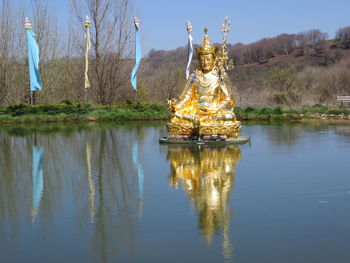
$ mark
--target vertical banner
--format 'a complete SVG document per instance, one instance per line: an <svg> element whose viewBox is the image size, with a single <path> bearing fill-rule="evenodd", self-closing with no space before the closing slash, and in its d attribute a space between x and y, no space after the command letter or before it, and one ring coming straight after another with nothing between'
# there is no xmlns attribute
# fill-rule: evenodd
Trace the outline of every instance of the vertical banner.
<svg viewBox="0 0 350 263"><path fill-rule="evenodd" d="M91 46L89 28L91 24L90 25L90 20L89 16L86 16L84 24L85 29L86 27L86 32L85 36L86 40L85 61L85 67L84 80L85 78L84 85L84 89L85 95L84 102L86 105L87 101L87 91L89 87L90 89L90 84L88 76L88 68L89 64L88 57L88 53Z"/></svg>
<svg viewBox="0 0 350 263"><path fill-rule="evenodd" d="M192 43L193 39L191 34L192 28L192 26L190 22L188 21L186 25L187 30L188 34L188 61L186 69L186 79L188 79L190 75L190 67L193 55L193 45Z"/></svg>
<svg viewBox="0 0 350 263"><path fill-rule="evenodd" d="M35 38L35 34L33 33L31 24L29 19L26 16L25 23L25 27L27 36L28 48L28 61L29 65L30 81L30 91L34 91L41 90L42 88L42 84L40 75L39 70L39 48L36 42Z"/></svg>
<svg viewBox="0 0 350 263"><path fill-rule="evenodd" d="M43 191L44 187L43 179L42 162L43 152L43 148L41 147L33 146L32 151L32 185L33 189L32 196L32 211L31 209L32 222L34 222L39 210Z"/></svg>
<svg viewBox="0 0 350 263"><path fill-rule="evenodd" d="M136 16L134 20L135 30L135 65L132 71L131 78L132 87L136 90L137 90L137 72L141 59L142 54L141 53L141 47L139 29L140 25L137 17Z"/></svg>

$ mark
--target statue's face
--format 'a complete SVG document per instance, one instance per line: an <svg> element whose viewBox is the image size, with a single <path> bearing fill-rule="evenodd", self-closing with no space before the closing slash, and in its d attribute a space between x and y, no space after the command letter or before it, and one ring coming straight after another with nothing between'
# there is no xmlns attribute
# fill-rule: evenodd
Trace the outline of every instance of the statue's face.
<svg viewBox="0 0 350 263"><path fill-rule="evenodd" d="M213 68L215 64L215 60L213 54L202 54L199 56L199 60L200 66L201 68L204 73L210 72Z"/></svg>

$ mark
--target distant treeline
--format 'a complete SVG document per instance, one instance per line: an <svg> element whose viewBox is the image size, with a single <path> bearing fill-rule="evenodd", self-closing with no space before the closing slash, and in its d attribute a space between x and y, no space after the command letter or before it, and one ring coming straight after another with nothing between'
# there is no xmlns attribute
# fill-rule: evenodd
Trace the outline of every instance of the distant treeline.
<svg viewBox="0 0 350 263"><path fill-rule="evenodd" d="M311 30L297 34L282 34L272 38L266 38L247 45L239 43L234 45L228 45L229 58L232 58L236 67L229 75L234 86L233 92L236 98L236 104L241 106L258 105L289 105L312 104L337 104L336 95L350 95L350 26L338 29L333 40L328 40L327 34L316 29ZM163 102L178 95L182 90L184 83L184 69L187 57L187 47L181 47L171 51L157 50L151 50L148 56L143 62L140 79L142 79L144 99ZM198 63L195 58L192 68L196 67Z"/></svg>
<svg viewBox="0 0 350 263"><path fill-rule="evenodd" d="M86 9L91 18L91 47L89 51L89 76L91 87L87 92L88 103L110 105L126 101L136 101L166 103L167 100L178 96L185 84L185 67L187 60L187 47L180 47L172 51L151 50L141 63L138 75L138 89L137 96L130 83L130 74L133 66L134 34L131 0L71 0L72 24L67 34L62 35L57 16L49 9L48 0L32 0L31 17L41 56L40 70L43 83L43 90L35 94L37 104L57 103L65 99L78 103L84 102L84 53L85 45L83 20ZM342 28L329 41L327 34L316 29L296 34L282 34L273 38L266 38L251 44L237 44L228 46L229 55L234 61L236 69L228 73L234 86L233 92L236 98L236 104L243 106L256 105L336 103L335 95L350 95L350 26ZM23 25L26 10L14 5L11 0L2 0L0 7L0 107L18 103L25 103L29 101L29 79L25 33ZM197 68L196 57L192 64L192 69Z"/></svg>
<svg viewBox="0 0 350 263"><path fill-rule="evenodd" d="M265 38L252 44L246 45L240 43L230 46L229 55L234 58L236 65L241 65L258 62L261 63L265 63L270 59L281 55L308 56L321 56L325 54L327 48L338 48L346 49L350 47L350 26L348 27L340 28L336 33L334 40L330 45L326 41L328 37L327 33L321 32L320 30L316 29L311 30L297 34L282 34L272 38Z"/></svg>

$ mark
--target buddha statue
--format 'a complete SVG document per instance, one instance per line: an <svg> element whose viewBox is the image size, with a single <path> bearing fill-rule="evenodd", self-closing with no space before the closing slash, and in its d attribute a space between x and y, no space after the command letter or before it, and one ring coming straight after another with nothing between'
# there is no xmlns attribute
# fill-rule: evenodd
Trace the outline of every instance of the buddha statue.
<svg viewBox="0 0 350 263"><path fill-rule="evenodd" d="M172 99L169 103L169 108L171 112L171 118L167 125L168 129L169 135L195 135L201 137L207 135L223 135L229 137L236 137L240 131L241 125L236 119L233 111L234 101L229 80L225 69L223 65L226 63L227 59L226 45L223 45L217 57L218 46L212 45L205 28L205 35L199 48L196 48L199 62L199 68L195 70L187 82L184 90L180 96L179 100Z"/></svg>

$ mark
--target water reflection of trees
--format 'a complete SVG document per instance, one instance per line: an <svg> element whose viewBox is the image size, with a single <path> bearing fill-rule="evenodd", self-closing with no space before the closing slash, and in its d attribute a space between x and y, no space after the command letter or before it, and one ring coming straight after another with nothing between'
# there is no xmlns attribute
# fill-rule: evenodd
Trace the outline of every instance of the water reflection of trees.
<svg viewBox="0 0 350 263"><path fill-rule="evenodd" d="M347 139L350 139L350 125L337 125L336 128L336 133L340 135L348 137Z"/></svg>
<svg viewBox="0 0 350 263"><path fill-rule="evenodd" d="M191 147L169 146L168 151L168 159L171 163L171 173L169 177L169 182L171 186L176 186L180 183L191 201L193 202L198 214L198 227L209 246L215 234L223 233L223 246L225 258L232 258L232 248L229 238L230 211L229 206L229 202L234 181L236 163L241 159L240 149L236 146L215 147L195 146Z"/></svg>
<svg viewBox="0 0 350 263"><path fill-rule="evenodd" d="M35 222L41 231L40 235L47 240L54 240L56 226L60 225L65 216L72 215L68 224L73 227L74 233L66 233L67 236L74 235L85 235L90 232L92 237L86 238L93 257L100 260L105 256L105 262L111 258L116 258L121 249L125 253L133 249L135 242L136 223L140 201L137 171L133 162L133 148L130 142L140 143L145 135L143 129L130 129L126 127L118 129L93 129L83 130L68 135L59 133L34 135L28 135L24 137L16 137L0 132L0 244L16 244L12 240L20 241L25 233L24 229L31 229L32 220L30 214L31 210L33 193L32 168L33 146L37 145L45 149L42 163L43 189L40 207L37 208Z"/></svg>

